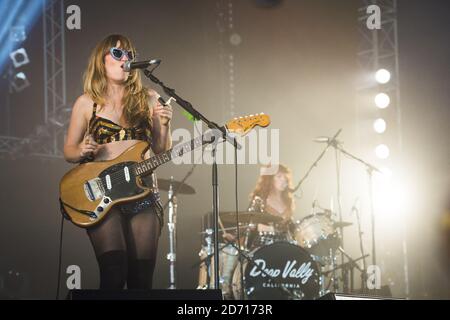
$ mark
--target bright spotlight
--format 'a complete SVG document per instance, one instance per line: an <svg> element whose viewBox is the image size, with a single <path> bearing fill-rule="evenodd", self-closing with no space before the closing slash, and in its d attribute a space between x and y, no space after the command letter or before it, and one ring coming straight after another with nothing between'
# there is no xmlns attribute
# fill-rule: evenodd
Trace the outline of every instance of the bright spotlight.
<svg viewBox="0 0 450 320"><path fill-rule="evenodd" d="M375 105L379 108L383 109L389 106L390 102L390 97L385 93L378 93L375 97Z"/></svg>
<svg viewBox="0 0 450 320"><path fill-rule="evenodd" d="M383 134L386 130L386 121L384 120L385 119L379 118L375 120L373 124L373 127L376 132L381 134L382 132Z"/></svg>
<svg viewBox="0 0 450 320"><path fill-rule="evenodd" d="M383 159L387 159L389 156L390 152L388 147L384 144L379 144L375 149L375 153L378 158Z"/></svg>
<svg viewBox="0 0 450 320"><path fill-rule="evenodd" d="M375 78L377 82L381 84L385 84L389 82L391 77L391 75L389 71L385 69L379 69L375 74Z"/></svg>

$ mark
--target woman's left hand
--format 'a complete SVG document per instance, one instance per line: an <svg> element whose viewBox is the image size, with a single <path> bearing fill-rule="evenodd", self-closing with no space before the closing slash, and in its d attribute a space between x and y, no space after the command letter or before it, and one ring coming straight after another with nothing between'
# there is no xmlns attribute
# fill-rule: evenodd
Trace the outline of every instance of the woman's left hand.
<svg viewBox="0 0 450 320"><path fill-rule="evenodd" d="M164 106L158 102L158 103L153 109L153 119L159 121L161 125L167 126L170 122L172 118L172 108L170 105Z"/></svg>

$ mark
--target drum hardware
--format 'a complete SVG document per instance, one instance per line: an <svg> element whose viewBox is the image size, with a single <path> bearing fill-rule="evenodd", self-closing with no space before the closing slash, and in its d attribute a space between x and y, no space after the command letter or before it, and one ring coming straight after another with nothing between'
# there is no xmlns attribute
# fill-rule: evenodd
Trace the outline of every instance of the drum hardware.
<svg viewBox="0 0 450 320"><path fill-rule="evenodd" d="M163 213L168 205L168 224L167 222L169 233L169 252L166 257L169 262L169 285L168 289L176 289L176 222L178 202L177 197L178 194L195 194L195 190L186 184L184 183L193 172L197 164L194 164L184 177L181 182L175 181L171 175L170 180L162 179L158 180L158 188L161 183L161 190L168 190L168 200L163 207Z"/></svg>
<svg viewBox="0 0 450 320"><path fill-rule="evenodd" d="M168 223L169 237L169 253L167 254L167 258L169 262L169 289L176 289L176 226L177 204L177 199L174 193L172 183L170 183L168 193L169 219ZM171 177L170 182L173 182L173 177Z"/></svg>
<svg viewBox="0 0 450 320"><path fill-rule="evenodd" d="M345 251L341 250L343 248L338 248L341 253L346 256L349 261L343 264L337 265L332 265L332 270L322 271L322 275L327 276L331 274L330 284L333 283L333 290L339 290L338 283L336 275L336 271L340 269L345 269L350 270L351 284L350 291L352 292L354 291L353 278L353 269L355 268L361 272L362 280L365 280L365 270L359 266L356 262L360 260L364 260L365 258L369 257L369 253L356 259L352 259ZM366 284L362 283L363 290Z"/></svg>

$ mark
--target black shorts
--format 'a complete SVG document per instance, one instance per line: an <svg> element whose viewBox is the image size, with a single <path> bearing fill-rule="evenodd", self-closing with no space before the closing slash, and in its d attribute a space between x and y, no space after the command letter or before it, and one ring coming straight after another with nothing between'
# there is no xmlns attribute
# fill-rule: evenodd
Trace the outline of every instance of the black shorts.
<svg viewBox="0 0 450 320"><path fill-rule="evenodd" d="M164 222L163 208L160 197L159 193L152 193L143 198L133 201L127 202L118 206L121 212L126 215L131 215L139 213L148 208L153 207L156 214L158 218L160 225L160 229L162 229Z"/></svg>

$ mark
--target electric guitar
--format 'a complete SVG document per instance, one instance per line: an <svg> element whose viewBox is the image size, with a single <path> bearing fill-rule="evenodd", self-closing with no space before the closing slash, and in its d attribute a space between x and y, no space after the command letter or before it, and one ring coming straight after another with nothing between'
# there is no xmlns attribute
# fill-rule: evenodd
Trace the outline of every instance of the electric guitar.
<svg viewBox="0 0 450 320"><path fill-rule="evenodd" d="M223 135L217 130L209 130L202 135L185 143L180 144L160 154L144 159L144 155L149 149L148 142L141 141L127 149L115 159L81 164L72 169L64 175L60 182L60 200L61 210L65 217L79 227L90 227L101 221L113 206L119 203L136 200L145 197L152 191L151 187L147 187L142 184L141 178L152 173L159 166L185 154L195 149L211 143L218 143ZM236 118L228 122L225 126L226 131L244 135L256 126L267 127L270 123L270 117L264 114Z"/></svg>

